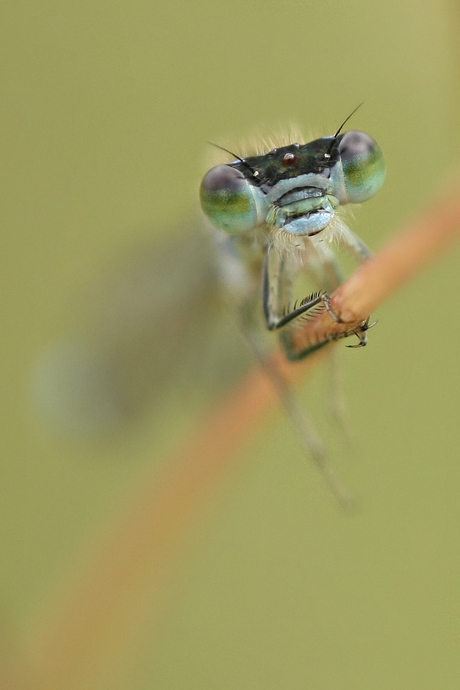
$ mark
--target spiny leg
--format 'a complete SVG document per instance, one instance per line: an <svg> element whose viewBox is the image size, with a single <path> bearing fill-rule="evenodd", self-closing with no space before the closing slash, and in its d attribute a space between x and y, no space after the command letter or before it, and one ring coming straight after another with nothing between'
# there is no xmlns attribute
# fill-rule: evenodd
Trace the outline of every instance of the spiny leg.
<svg viewBox="0 0 460 690"><path fill-rule="evenodd" d="M268 327L272 330L282 328L281 341L287 357L291 360L300 360L330 342L354 335L358 338L358 344L346 346L352 348L364 347L367 343L367 330L377 323L369 324L369 318L362 322L357 326L339 334L326 335L323 340L302 345L289 325L300 317L310 314L314 315L317 309L323 307L336 322L343 324L347 323L333 309L330 296L344 280L339 268L331 253L318 243L314 248L318 254L323 271L318 282L325 287L324 291L312 295L302 300L299 307L295 308L286 314L280 315L280 296L283 292L284 286L292 282L292 278L285 269L284 262L280 261L277 290L273 290L273 281L270 276L270 253L275 253L270 246L267 252L264 275L264 309ZM337 240L361 263L370 259L373 255L363 241L347 227L344 223L340 221L340 227L337 233Z"/></svg>
<svg viewBox="0 0 460 690"><path fill-rule="evenodd" d="M378 323L375 321L369 325L369 316L365 321L361 322L358 327L342 333L330 335L330 339L335 341L344 338L354 335L358 338L358 343L354 345L347 345L345 346L354 349L366 346L368 341L367 331Z"/></svg>
<svg viewBox="0 0 460 690"><path fill-rule="evenodd" d="M314 293L301 301L298 307L296 302L293 309L282 314L280 300L292 285L293 276L289 274L286 268L285 259L280 258L271 244L267 249L264 267L263 288L263 306L266 323L268 330L276 330L284 327L299 317L304 315L320 305L325 305L325 292ZM277 268L278 272L274 277L270 269L270 263L273 262L274 257L279 263Z"/></svg>
<svg viewBox="0 0 460 690"><path fill-rule="evenodd" d="M287 257L282 257L271 244L267 249L264 268L263 289L263 304L266 323L269 330L280 330L280 341L287 358L292 361L297 361L330 343L330 338L325 338L317 342L299 343L293 327L296 320L303 317L314 316L325 308L329 310L329 300L325 291L314 293L300 302L300 307L295 303L294 308L286 312L286 306L289 302L293 283L298 267L289 266ZM328 288L335 289L340 282L338 275L338 270L325 254L317 250L322 268L327 274L322 281Z"/></svg>

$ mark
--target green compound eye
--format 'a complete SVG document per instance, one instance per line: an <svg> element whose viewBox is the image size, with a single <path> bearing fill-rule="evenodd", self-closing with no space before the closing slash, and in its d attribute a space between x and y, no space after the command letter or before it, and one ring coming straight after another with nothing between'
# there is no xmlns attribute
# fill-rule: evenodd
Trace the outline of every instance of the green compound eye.
<svg viewBox="0 0 460 690"><path fill-rule="evenodd" d="M249 182L241 171L229 165L220 165L213 168L205 175L200 188L200 196L202 209L214 227L231 234L241 234L254 229L265 221L269 205L260 189Z"/></svg>
<svg viewBox="0 0 460 690"><path fill-rule="evenodd" d="M344 193L343 198L339 198L341 203L358 203L366 201L377 193L382 185L385 178L385 164L383 154L377 143L373 138L361 131L350 131L343 135L338 146L339 159L342 165Z"/></svg>

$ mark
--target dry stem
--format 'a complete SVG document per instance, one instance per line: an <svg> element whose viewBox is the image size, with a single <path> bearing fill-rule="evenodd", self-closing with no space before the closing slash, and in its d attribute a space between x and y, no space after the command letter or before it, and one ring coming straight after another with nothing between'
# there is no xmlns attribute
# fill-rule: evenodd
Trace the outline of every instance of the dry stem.
<svg viewBox="0 0 460 690"><path fill-rule="evenodd" d="M239 450L258 422L276 402L274 390L262 371L256 368L219 405L181 450L172 457L162 478L155 475L143 479L142 490L132 498L132 507L119 523L72 587L65 601L59 604L56 620L47 623L33 645L35 666L33 687L44 689L93 687L100 667L106 668L132 642L143 615L146 596L151 602L164 596L164 585L184 541L210 495L215 492L225 469L235 464ZM336 324L327 312L306 324L304 334L309 340L319 339L323 333L342 332L360 323L387 298L457 237L460 225L460 203L458 187L441 198L432 209L410 222L389 245L338 289L332 298L333 310L352 325ZM289 365L277 354L276 361L291 382L315 366L321 357L320 353L300 365Z"/></svg>

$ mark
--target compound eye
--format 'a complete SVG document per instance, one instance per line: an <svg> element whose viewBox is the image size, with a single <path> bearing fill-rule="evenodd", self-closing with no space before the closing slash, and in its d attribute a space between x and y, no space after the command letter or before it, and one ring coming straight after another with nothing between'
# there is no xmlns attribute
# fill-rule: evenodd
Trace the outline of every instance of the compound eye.
<svg viewBox="0 0 460 690"><path fill-rule="evenodd" d="M338 146L338 151L342 165L347 201L351 203L359 203L365 201L375 195L382 185L385 178L385 163L382 151L376 141L364 132L358 131L350 131L343 135Z"/></svg>
<svg viewBox="0 0 460 690"><path fill-rule="evenodd" d="M200 188L200 196L202 209L214 227L231 234L240 234L252 230L259 225L264 222L267 210L262 193L259 188L252 185L240 170L229 165L220 165L213 168L205 175Z"/></svg>

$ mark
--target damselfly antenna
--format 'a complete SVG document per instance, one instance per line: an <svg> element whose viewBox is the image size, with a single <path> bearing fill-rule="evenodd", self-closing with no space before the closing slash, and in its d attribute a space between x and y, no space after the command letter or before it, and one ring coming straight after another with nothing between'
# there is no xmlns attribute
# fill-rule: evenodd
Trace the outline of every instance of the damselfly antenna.
<svg viewBox="0 0 460 690"><path fill-rule="evenodd" d="M342 130L344 126L351 118L356 112L363 104L363 102L361 102L348 116L343 122L335 134L334 137L335 139L339 135Z"/></svg>
<svg viewBox="0 0 460 690"><path fill-rule="evenodd" d="M260 174L259 171L252 167L247 161L228 149L212 142L208 141L209 144L215 147L228 153L245 166L251 173L253 177L258 178Z"/></svg>
<svg viewBox="0 0 460 690"><path fill-rule="evenodd" d="M342 123L336 132L333 137L330 145L326 154L325 153L325 157L329 158L330 156L331 151L335 143L335 141L345 125L362 105L364 105L362 101L347 117Z"/></svg>

